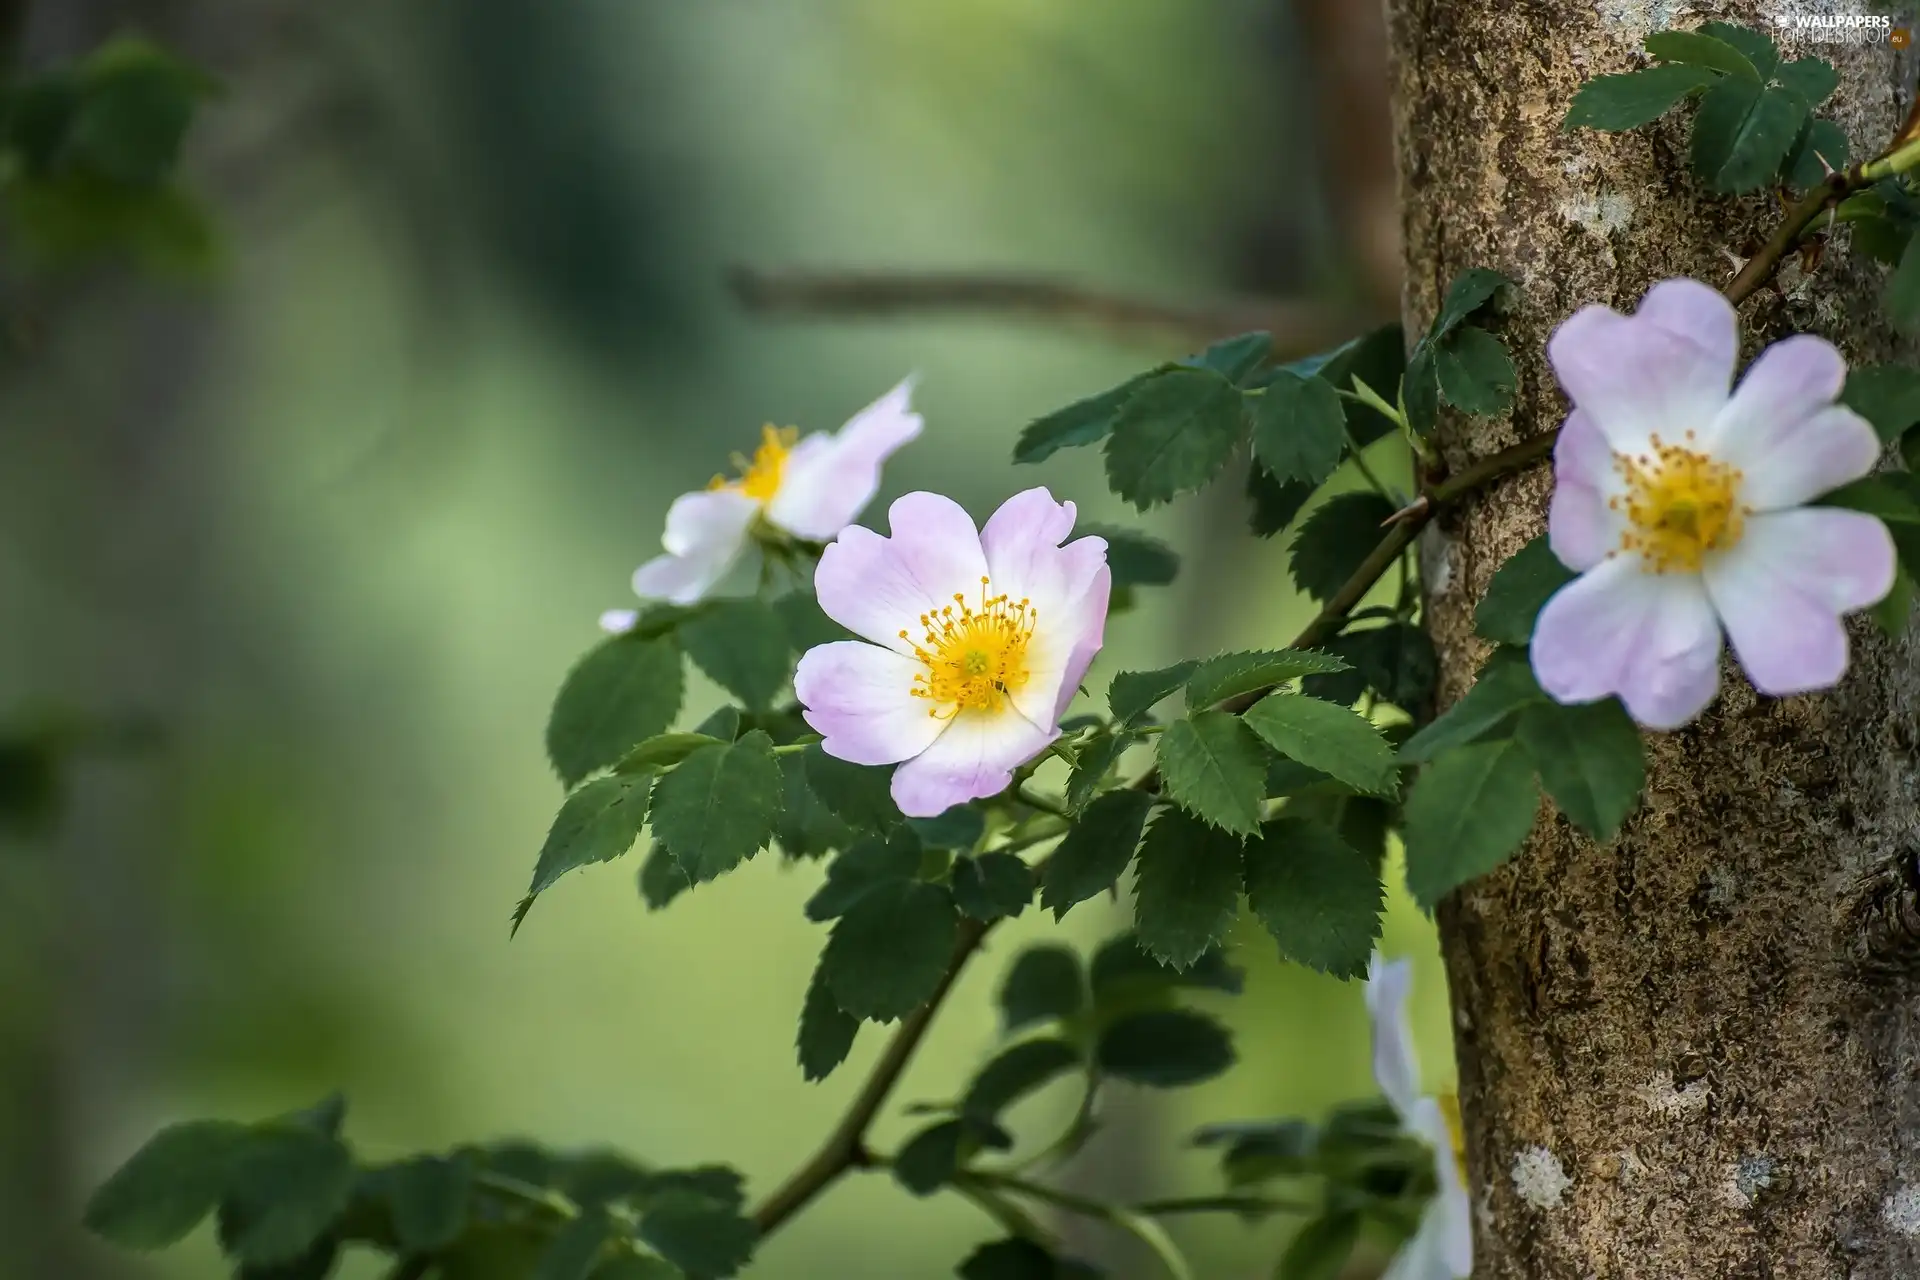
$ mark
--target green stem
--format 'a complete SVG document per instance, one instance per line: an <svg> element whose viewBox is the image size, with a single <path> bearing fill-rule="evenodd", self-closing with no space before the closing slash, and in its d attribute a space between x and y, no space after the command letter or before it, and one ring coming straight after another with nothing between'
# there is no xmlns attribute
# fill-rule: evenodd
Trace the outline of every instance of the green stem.
<svg viewBox="0 0 1920 1280"><path fill-rule="evenodd" d="M578 1218L582 1211L573 1201L558 1191L542 1187L492 1170L480 1169L474 1172L474 1185L548 1212L567 1220Z"/></svg>
<svg viewBox="0 0 1920 1280"><path fill-rule="evenodd" d="M1174 1280L1193 1280L1193 1272L1177 1246L1158 1223L1140 1211L1099 1201L1010 1175L970 1170L955 1177L956 1184L965 1183L1022 1196L1110 1224L1134 1236L1151 1249Z"/></svg>
<svg viewBox="0 0 1920 1280"><path fill-rule="evenodd" d="M1034 789L1030 785L1022 784L1016 793L1018 799L1023 803L1042 812L1067 819L1072 818L1072 812L1062 801L1046 795Z"/></svg>
<svg viewBox="0 0 1920 1280"><path fill-rule="evenodd" d="M1320 1213L1325 1206L1316 1203L1265 1196L1228 1194L1211 1196L1166 1199L1139 1203L1132 1207L1138 1213L1156 1217L1215 1212L1253 1213L1295 1213L1311 1215Z"/></svg>

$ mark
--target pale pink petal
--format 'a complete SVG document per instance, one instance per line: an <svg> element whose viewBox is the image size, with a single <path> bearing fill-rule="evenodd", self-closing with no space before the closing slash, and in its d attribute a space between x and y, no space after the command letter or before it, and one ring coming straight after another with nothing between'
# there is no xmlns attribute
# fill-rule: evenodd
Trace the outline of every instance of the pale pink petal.
<svg viewBox="0 0 1920 1280"><path fill-rule="evenodd" d="M815 576L816 595L822 611L858 636L909 655L914 646L898 634L905 629L914 642L923 638L920 616L954 603L956 593L975 602L988 572L976 527L967 513L949 498L919 491L897 499L889 510L890 538L850 525L824 552Z"/></svg>
<svg viewBox="0 0 1920 1280"><path fill-rule="evenodd" d="M924 670L921 664L892 651L856 641L838 641L809 649L800 659L793 683L806 723L823 736L822 750L837 758L864 765L892 764L916 756L932 745L948 724L934 716L930 701L913 696L915 677Z"/></svg>
<svg viewBox="0 0 1920 1280"><path fill-rule="evenodd" d="M1710 423L1725 401L1733 374L1732 317L1722 298L1716 307L1699 292L1707 287L1691 281L1669 281L1649 293L1660 295L1653 312L1626 317L1604 306L1586 306L1562 323L1549 340L1548 354L1559 381L1577 408L1586 412L1614 451L1632 454L1644 452L1653 434L1677 440L1686 429ZM1699 330L1671 327L1697 323Z"/></svg>
<svg viewBox="0 0 1920 1280"><path fill-rule="evenodd" d="M684 606L698 602L725 576L744 551L758 503L735 490L722 489L683 494L670 507L662 541L667 553L644 564L634 574L632 584L635 594L644 600L663 600Z"/></svg>
<svg viewBox="0 0 1920 1280"><path fill-rule="evenodd" d="M1829 342L1811 334L1792 336L1766 349L1754 362L1706 435L1708 453L1743 472L1739 500L1755 510L1768 511L1797 505L1868 473L1878 460L1881 445L1872 427L1855 413L1834 403L1846 380L1845 360Z"/></svg>
<svg viewBox="0 0 1920 1280"><path fill-rule="evenodd" d="M1647 321L1702 348L1713 368L1721 372L1725 381L1730 381L1738 358L1739 336L1736 309L1721 291L1692 278L1680 277L1662 281L1649 288L1635 312L1636 319Z"/></svg>
<svg viewBox="0 0 1920 1280"><path fill-rule="evenodd" d="M900 810L909 817L936 817L952 806L1000 793L1011 784L1013 770L1041 753L1058 735L1057 729L1041 730L1020 715L1009 710L996 712L964 711L948 722L945 731L926 751L901 765L892 776L891 793Z"/></svg>
<svg viewBox="0 0 1920 1280"><path fill-rule="evenodd" d="M602 631L612 634L622 634L632 629L637 624L638 611L630 609L615 609L605 611L600 615L599 626Z"/></svg>
<svg viewBox="0 0 1920 1280"><path fill-rule="evenodd" d="M1374 1080L1404 1124L1413 1116L1420 1095L1419 1071L1408 1011L1412 980L1412 963L1404 958L1387 963L1377 951L1370 959L1364 992L1371 1025Z"/></svg>
<svg viewBox="0 0 1920 1280"><path fill-rule="evenodd" d="M1453 1149L1454 1133L1437 1099L1422 1096L1406 1126L1431 1149L1438 1188L1424 1215L1416 1238L1427 1268L1406 1273L1410 1276L1430 1276L1437 1280L1463 1280L1472 1273L1472 1208Z"/></svg>
<svg viewBox="0 0 1920 1280"><path fill-rule="evenodd" d="M1073 694L1102 642L1110 586L1104 538L1088 537L1060 546L1072 529L1076 514L1073 502L1056 502L1044 487L1033 488L1008 499L988 521L980 534L994 593L1029 602L1036 615L1034 636L1028 650L1028 681L1012 694L1016 708L1036 724L1050 727Z"/></svg>
<svg viewBox="0 0 1920 1280"><path fill-rule="evenodd" d="M893 452L920 435L924 419L909 407L914 380L911 376L854 416L833 437L809 436L787 457L779 488L767 509L768 521L803 539L823 540L834 537L857 517L878 491L881 467ZM814 439L822 443L808 449Z"/></svg>
<svg viewBox="0 0 1920 1280"><path fill-rule="evenodd" d="M1531 645L1532 667L1544 691L1561 703L1585 703L1618 694L1636 722L1653 729L1675 729L1698 715L1717 692L1720 628L1698 575L1643 573L1638 556L1623 555L1603 562L1557 592L1540 611Z"/></svg>
<svg viewBox="0 0 1920 1280"><path fill-rule="evenodd" d="M1626 522L1622 513L1609 507L1608 500L1618 494L1623 486L1607 441L1584 411L1575 409L1564 424L1554 449L1555 481L1549 509L1549 543L1556 556L1571 570L1584 571L1599 563L1609 550L1617 549Z"/></svg>
<svg viewBox="0 0 1920 1280"><path fill-rule="evenodd" d="M1751 517L1739 543L1708 562L1703 573L1710 600L1724 623L1735 652L1757 690L1777 697L1831 687L1845 674L1849 646L1840 615L1876 603L1893 587L1897 554L1884 523L1868 515L1839 509L1804 508Z"/></svg>

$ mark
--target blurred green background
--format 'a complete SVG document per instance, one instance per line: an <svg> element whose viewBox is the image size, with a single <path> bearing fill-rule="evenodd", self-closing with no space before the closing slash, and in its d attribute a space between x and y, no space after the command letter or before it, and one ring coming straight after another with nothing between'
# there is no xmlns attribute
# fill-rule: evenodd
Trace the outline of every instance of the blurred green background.
<svg viewBox="0 0 1920 1280"><path fill-rule="evenodd" d="M192 139L186 170L221 222L224 259L203 279L147 279L110 265L57 275L9 266L0 418L0 723L50 716L150 720L155 742L76 758L58 826L0 842L0 1277L215 1277L211 1236L151 1261L108 1256L69 1229L83 1194L159 1125L186 1116L260 1117L345 1089L351 1138L371 1157L499 1134L620 1147L657 1163L733 1162L762 1195L822 1136L884 1039L873 1027L828 1083L804 1084L790 1048L801 995L825 931L799 912L821 872L768 857L651 915L634 890L638 856L567 879L510 943L506 924L561 793L540 748L548 701L658 538L665 506L754 442L763 421L827 430L912 370L929 430L889 468L884 495L937 487L983 516L1014 490L1043 482L1095 520L1137 523L1183 549L1183 577L1116 622L1092 679L1198 652L1282 643L1311 612L1287 579L1283 546L1249 540L1235 482L1140 518L1109 495L1091 451L1016 472L1006 458L1026 420L1205 341L1190 323L1121 332L1045 318L921 314L829 319L748 314L725 286L733 266L1035 271L1183 304L1247 295L1388 308L1397 299L1383 106L1376 17L1348 0L489 0L407 6L51 0L2 6L27 65L77 54L132 24L227 80ZM1066 1176L1085 1188L1146 1195L1215 1187L1214 1168L1185 1138L1197 1122L1307 1112L1371 1092L1361 990L1280 965L1257 925L1239 935L1248 995L1220 1006L1240 1033L1238 1068L1203 1090L1117 1099L1111 1128ZM941 1276L994 1227L953 1196L914 1201L881 1176L855 1176L765 1247L751 1277ZM1030 910L969 971L877 1135L901 1137L900 1103L948 1095L994 1049L993 989L1018 944L1059 931L1092 943L1125 923L1125 904L1087 903L1059 926ZM1418 1024L1432 1084L1450 1079L1442 980L1429 924L1397 896L1383 946L1419 960ZM1177 1222L1203 1276L1266 1275L1288 1228ZM1015 1116L1030 1139L1045 1135L1071 1101L1061 1086ZM697 684L686 722L718 702Z"/></svg>

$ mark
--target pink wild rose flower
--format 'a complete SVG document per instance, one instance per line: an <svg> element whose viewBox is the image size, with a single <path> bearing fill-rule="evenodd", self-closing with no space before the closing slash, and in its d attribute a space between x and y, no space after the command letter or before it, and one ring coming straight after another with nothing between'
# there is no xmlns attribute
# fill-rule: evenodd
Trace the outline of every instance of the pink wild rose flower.
<svg viewBox="0 0 1920 1280"><path fill-rule="evenodd" d="M1531 644L1532 667L1544 691L1561 703L1583 703L1618 695L1635 721L1651 729L1675 729L1697 716L1716 694L1723 630L1756 689L1779 697L1826 688L1838 683L1849 661L1842 615L1873 605L1891 590L1897 561L1890 535L1879 519L1853 511L1807 505L1816 497L1871 472L1881 449L1867 421L1836 402L1846 377L1845 361L1831 344L1813 335L1792 336L1764 350L1733 388L1738 341L1734 308L1721 293L1689 278L1655 284L1632 316L1591 304L1564 321L1548 343L1549 360L1574 407L1557 442L1549 526L1550 548L1578 576L1541 609Z"/></svg>
<svg viewBox="0 0 1920 1280"><path fill-rule="evenodd" d="M640 598L690 606L706 596L747 550L756 519L789 536L810 541L829 541L856 518L878 491L880 470L887 457L920 434L924 419L909 406L914 381L910 376L848 421L837 433L818 432L799 439L796 430L767 427L752 459L736 458L741 475L733 481L717 476L706 490L681 495L667 511L662 553L634 573L633 590ZM602 615L601 628L618 633L634 626L633 610L611 610Z"/></svg>
<svg viewBox="0 0 1920 1280"><path fill-rule="evenodd" d="M799 661L794 686L808 724L821 734L827 754L861 765L899 764L891 780L892 797L907 816L927 817L1007 788L1016 768L1039 755L1059 736L1058 721L1102 644L1111 584L1104 538L1084 537L1065 544L1076 518L1075 504L1056 502L1045 488L1033 488L1008 499L980 530L954 500L924 491L904 495L889 508L890 537L853 525L826 549L815 574L821 610L863 640L834 642L811 649Z"/></svg>

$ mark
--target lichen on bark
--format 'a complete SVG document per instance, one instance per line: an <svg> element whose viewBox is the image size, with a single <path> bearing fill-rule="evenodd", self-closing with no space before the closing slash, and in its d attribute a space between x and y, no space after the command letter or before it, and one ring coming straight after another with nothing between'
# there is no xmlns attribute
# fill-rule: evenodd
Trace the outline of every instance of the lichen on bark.
<svg viewBox="0 0 1920 1280"><path fill-rule="evenodd" d="M1437 913L1450 981L1476 1219L1476 1275L1491 1280L1727 1280L1731 1277L1902 1280L1920 1272L1920 810L1916 774L1920 674L1911 641L1890 645L1855 620L1853 671L1831 695L1760 699L1728 661L1719 702L1688 730L1650 737L1646 801L1614 842L1598 848L1545 808L1527 847L1507 867L1453 895ZM1394 102L1407 272L1404 319L1413 333L1430 321L1448 279L1470 266L1497 267L1519 283L1501 331L1515 354L1520 384L1513 414L1500 420L1444 419L1442 451L1453 466L1559 425L1567 408L1543 357L1552 327L1589 301L1630 310L1652 282L1685 274L1722 286L1780 216L1773 194L1731 199L1707 193L1687 172L1688 108L1633 133L1562 132L1559 120L1584 79L1645 64L1638 45L1650 29L1718 17L1760 26L1758 6L1629 3L1621 0L1389 0ZM1442 657L1442 705L1462 694L1487 649L1472 633L1472 609L1498 565L1544 528L1550 473L1544 465L1503 482L1429 533L1427 617ZM1910 357L1876 315L1884 269L1848 252L1842 233L1810 272L1790 259L1777 282L1741 307L1744 359L1791 330L1821 333L1856 361ZM1810 49L1839 66L1842 86L1828 107L1862 154L1877 150L1900 125L1912 86L1911 59L1882 45ZM1552 1196L1543 1181L1554 1166L1565 1181Z"/></svg>

